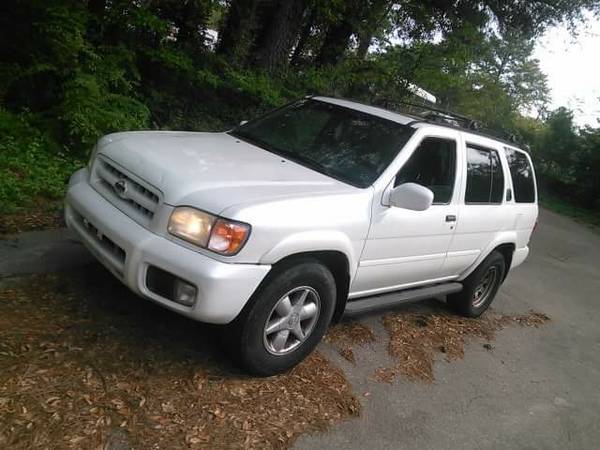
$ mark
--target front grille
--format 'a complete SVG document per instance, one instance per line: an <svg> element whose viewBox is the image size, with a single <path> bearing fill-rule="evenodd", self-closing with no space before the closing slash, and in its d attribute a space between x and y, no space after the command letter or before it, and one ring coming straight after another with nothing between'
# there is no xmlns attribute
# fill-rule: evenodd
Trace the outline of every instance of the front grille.
<svg viewBox="0 0 600 450"><path fill-rule="evenodd" d="M126 251L109 238L90 221L76 212L75 216L76 220L81 227L83 232L90 238L94 240L103 253L107 256L112 265L120 275L122 275L126 259Z"/></svg>
<svg viewBox="0 0 600 450"><path fill-rule="evenodd" d="M158 190L136 179L114 164L104 159L99 159L95 165L95 170L96 178L94 185L95 189L103 195L108 200L129 216L143 225L148 226L152 220L160 202L160 199Z"/></svg>

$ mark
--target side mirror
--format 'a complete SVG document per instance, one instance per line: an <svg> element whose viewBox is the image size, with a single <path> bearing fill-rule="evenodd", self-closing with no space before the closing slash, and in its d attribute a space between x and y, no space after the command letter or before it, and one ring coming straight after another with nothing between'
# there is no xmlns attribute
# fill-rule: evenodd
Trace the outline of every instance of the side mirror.
<svg viewBox="0 0 600 450"><path fill-rule="evenodd" d="M404 183L392 189L390 193L390 205L395 207L417 211L423 211L428 209L432 205L434 196L433 192L429 189L421 185L414 183Z"/></svg>
<svg viewBox="0 0 600 450"><path fill-rule="evenodd" d="M246 124L247 122L248 124L248 120L243 120L239 122L239 126L242 126Z"/></svg>

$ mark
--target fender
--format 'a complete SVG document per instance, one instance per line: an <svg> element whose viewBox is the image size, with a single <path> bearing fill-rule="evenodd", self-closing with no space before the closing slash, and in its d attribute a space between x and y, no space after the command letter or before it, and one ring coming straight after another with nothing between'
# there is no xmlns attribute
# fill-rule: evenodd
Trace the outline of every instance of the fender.
<svg viewBox="0 0 600 450"><path fill-rule="evenodd" d="M356 249L347 235L339 231L331 230L315 230L313 231L301 232L288 236L278 243L270 250L261 257L260 264L265 264L272 265L284 258L295 254L314 251L337 251L343 253L348 260L350 281L354 278L358 264L358 253L362 247L362 242L357 244L360 248Z"/></svg>
<svg viewBox="0 0 600 450"><path fill-rule="evenodd" d="M483 260L489 256L494 249L501 245L506 244L513 244L516 248L517 237L517 233L514 231L502 231L497 233L494 238L488 245L479 255L475 261L458 277L458 281L461 281L468 277L480 264Z"/></svg>

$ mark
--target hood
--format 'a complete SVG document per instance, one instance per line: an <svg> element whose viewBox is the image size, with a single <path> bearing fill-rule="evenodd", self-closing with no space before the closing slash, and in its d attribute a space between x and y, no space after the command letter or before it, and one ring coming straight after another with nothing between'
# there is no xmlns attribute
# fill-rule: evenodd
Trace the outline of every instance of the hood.
<svg viewBox="0 0 600 450"><path fill-rule="evenodd" d="M279 198L346 193L358 189L224 133L167 132L166 131L116 133L103 137L98 143L97 152L107 157L160 190L165 203L172 205L189 205L217 214L232 205L258 203Z"/></svg>

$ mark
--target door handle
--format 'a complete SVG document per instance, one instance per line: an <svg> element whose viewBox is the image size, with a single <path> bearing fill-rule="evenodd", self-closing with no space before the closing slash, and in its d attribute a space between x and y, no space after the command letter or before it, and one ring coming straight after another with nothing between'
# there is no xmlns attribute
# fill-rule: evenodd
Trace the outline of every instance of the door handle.
<svg viewBox="0 0 600 450"><path fill-rule="evenodd" d="M446 215L445 220L447 222L456 222L457 218L456 219L456 215Z"/></svg>

